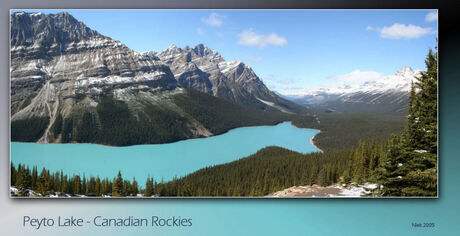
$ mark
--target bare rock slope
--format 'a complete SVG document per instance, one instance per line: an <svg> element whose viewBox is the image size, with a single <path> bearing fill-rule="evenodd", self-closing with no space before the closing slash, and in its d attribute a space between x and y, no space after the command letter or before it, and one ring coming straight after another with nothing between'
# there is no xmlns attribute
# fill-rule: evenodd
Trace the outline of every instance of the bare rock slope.
<svg viewBox="0 0 460 236"><path fill-rule="evenodd" d="M272 124L288 118L263 115L263 111L274 111L291 113L297 106L280 98L266 88L250 68L239 62L226 63L219 54L202 45L192 48L180 49L171 47L159 53L139 53L130 49L120 42L103 35L91 29L68 13L49 14L16 12L11 15L11 65L10 69L11 81L11 125L13 141L47 142L85 142L115 145L127 145L143 143L161 143L212 135L233 128L246 125ZM198 94L184 87L188 87L205 93ZM243 107L259 108L257 112Z"/></svg>

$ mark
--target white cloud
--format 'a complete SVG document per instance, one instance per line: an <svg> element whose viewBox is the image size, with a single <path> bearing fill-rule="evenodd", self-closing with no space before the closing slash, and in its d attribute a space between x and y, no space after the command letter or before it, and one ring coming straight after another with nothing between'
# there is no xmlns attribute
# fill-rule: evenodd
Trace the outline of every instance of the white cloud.
<svg viewBox="0 0 460 236"><path fill-rule="evenodd" d="M204 30L201 28L197 28L197 32L199 35L203 35L204 34Z"/></svg>
<svg viewBox="0 0 460 236"><path fill-rule="evenodd" d="M438 19L438 12L430 12L426 15L425 20L426 22L430 22L437 21Z"/></svg>
<svg viewBox="0 0 460 236"><path fill-rule="evenodd" d="M264 48L268 45L278 46L282 46L287 44L287 40L283 37L278 35L275 33L267 34L269 35L258 34L254 32L250 29L251 30L246 30L240 33L238 36L239 39L238 44L248 46L255 46L260 48Z"/></svg>
<svg viewBox="0 0 460 236"><path fill-rule="evenodd" d="M369 82L375 81L380 79L384 76L380 73L375 71L364 71L356 70L347 74L337 75L332 76L328 77L328 79L333 80L335 84L346 85L353 87L354 86Z"/></svg>
<svg viewBox="0 0 460 236"><path fill-rule="evenodd" d="M225 18L225 17L221 15L214 12L207 17L201 19L203 22L211 26L218 27L222 25L223 23L223 18Z"/></svg>
<svg viewBox="0 0 460 236"><path fill-rule="evenodd" d="M278 89L279 92L285 95L297 95L301 96L306 95L316 95L321 92L336 93L340 93L344 91L351 91L361 87L363 85L384 80L386 77L380 73L375 71L367 71L355 70L349 73L345 74L334 75L327 77L327 80L323 83L314 87L303 87L293 86L283 87L284 90Z"/></svg>
<svg viewBox="0 0 460 236"><path fill-rule="evenodd" d="M367 30L373 30L375 29L371 26L367 26L366 29Z"/></svg>
<svg viewBox="0 0 460 236"><path fill-rule="evenodd" d="M426 35L434 33L432 29L430 28L425 28L418 26L410 24L408 25L396 23L391 26L386 26L381 29L375 29L380 32L380 37L384 38L395 39L410 39L419 38Z"/></svg>
<svg viewBox="0 0 460 236"><path fill-rule="evenodd" d="M328 77L327 76L325 81L314 86L307 84L302 87L297 86L297 84L291 84L288 86L280 86L283 85L281 81L277 82L278 87L277 91L285 95L294 95L298 96L311 95L317 96L325 93L334 94L351 93L361 91L383 91L396 88L409 92L411 81L415 81L416 77L421 70L413 70L409 67L403 67L394 74L388 76L376 71L365 71L357 70L344 74L333 75ZM269 79L277 79L273 77Z"/></svg>

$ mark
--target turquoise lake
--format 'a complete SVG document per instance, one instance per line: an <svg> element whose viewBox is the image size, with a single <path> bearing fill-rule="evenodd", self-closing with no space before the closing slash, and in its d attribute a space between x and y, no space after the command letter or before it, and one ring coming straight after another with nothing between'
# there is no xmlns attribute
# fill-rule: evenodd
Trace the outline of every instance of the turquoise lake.
<svg viewBox="0 0 460 236"><path fill-rule="evenodd" d="M30 167L37 166L39 171L44 167L53 172L62 170L66 174L70 175L74 174L114 178L120 169L125 180L135 177L142 186L149 175L158 181L167 181L172 179L176 176L181 177L204 167L226 163L248 156L265 147L275 145L299 152L306 153L319 151L308 141L319 132L317 130L297 128L288 121L274 126L245 127L233 129L221 135L206 138L192 139L165 144L141 145L122 147L112 147L93 144L44 144L11 142L11 161L16 165L20 163Z"/></svg>

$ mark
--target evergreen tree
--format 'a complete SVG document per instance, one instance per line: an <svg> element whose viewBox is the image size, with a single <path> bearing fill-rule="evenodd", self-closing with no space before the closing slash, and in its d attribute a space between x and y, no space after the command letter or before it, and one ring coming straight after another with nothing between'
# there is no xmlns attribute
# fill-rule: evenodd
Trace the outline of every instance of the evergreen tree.
<svg viewBox="0 0 460 236"><path fill-rule="evenodd" d="M95 196L101 196L101 181L99 177L96 178L95 189L95 193L94 191Z"/></svg>
<svg viewBox="0 0 460 236"><path fill-rule="evenodd" d="M10 170L11 175L10 180L10 184L11 186L15 185L16 181L17 171L13 163L12 162L10 166L11 168L11 172Z"/></svg>
<svg viewBox="0 0 460 236"><path fill-rule="evenodd" d="M119 171L117 176L114 180L112 186L112 196L117 197L119 197L123 195L123 179L121 173L121 171Z"/></svg>
<svg viewBox="0 0 460 236"><path fill-rule="evenodd" d="M74 177L72 183L73 181L73 188L71 193L74 194L81 194L81 182L80 175L79 177L78 175Z"/></svg>
<svg viewBox="0 0 460 236"><path fill-rule="evenodd" d="M80 189L81 189L80 193L82 194L86 194L87 184L87 183L85 175L83 175L82 183Z"/></svg>
<svg viewBox="0 0 460 236"><path fill-rule="evenodd" d="M135 197L138 193L139 191L138 183L135 178L136 177L133 177L132 186L132 193Z"/></svg>
<svg viewBox="0 0 460 236"><path fill-rule="evenodd" d="M22 165L18 165L18 169L16 178L16 182L15 184L17 187L19 191L19 195L22 196L27 196L27 188L28 190L31 186L31 177L29 171Z"/></svg>
<svg viewBox="0 0 460 236"><path fill-rule="evenodd" d="M50 180L49 175L46 169L44 168L43 168L39 177L37 181L37 187L36 191L40 193L45 194L49 191L50 187Z"/></svg>
<svg viewBox="0 0 460 236"><path fill-rule="evenodd" d="M153 178L148 177L146 181L146 186L144 192L144 196L147 196L148 197L153 195Z"/></svg>
<svg viewBox="0 0 460 236"><path fill-rule="evenodd" d="M425 61L427 69L417 78L417 82L413 85L409 97L409 113L407 121L407 127L404 133L399 137L394 137L391 142L388 154L382 161L379 170L379 180L383 184L382 195L389 196L437 196L437 54L430 50Z"/></svg>
<svg viewBox="0 0 460 236"><path fill-rule="evenodd" d="M33 167L32 169L31 180L31 188L33 189L37 189L37 184L38 174L37 167Z"/></svg>

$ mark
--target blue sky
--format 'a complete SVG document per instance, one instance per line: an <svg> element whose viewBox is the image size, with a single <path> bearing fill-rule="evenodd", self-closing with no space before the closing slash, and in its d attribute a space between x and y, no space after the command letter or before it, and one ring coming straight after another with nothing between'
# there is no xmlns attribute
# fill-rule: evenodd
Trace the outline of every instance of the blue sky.
<svg viewBox="0 0 460 236"><path fill-rule="evenodd" d="M330 78L348 74L354 71L369 72L377 72L383 75L393 74L402 66L409 66L415 69L424 69L424 60L429 48L435 48L437 35L437 10L432 10L65 10L89 27L107 36L120 41L136 51L159 51L174 43L177 47L192 46L202 43L219 52L227 60L241 59L256 72L271 89L288 94L306 88L320 87L324 84L330 82ZM51 11L35 10L47 13L60 12L56 10Z"/></svg>

